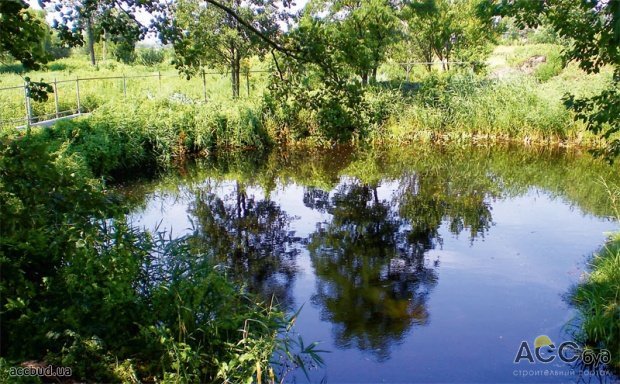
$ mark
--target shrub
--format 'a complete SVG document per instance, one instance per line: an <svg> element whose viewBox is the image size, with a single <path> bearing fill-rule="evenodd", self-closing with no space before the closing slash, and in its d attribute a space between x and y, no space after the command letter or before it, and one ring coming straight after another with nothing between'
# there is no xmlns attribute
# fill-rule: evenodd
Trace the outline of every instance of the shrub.
<svg viewBox="0 0 620 384"><path fill-rule="evenodd" d="M137 50L137 62L145 66L154 66L163 62L165 58L165 53L163 49L151 48L141 48Z"/></svg>

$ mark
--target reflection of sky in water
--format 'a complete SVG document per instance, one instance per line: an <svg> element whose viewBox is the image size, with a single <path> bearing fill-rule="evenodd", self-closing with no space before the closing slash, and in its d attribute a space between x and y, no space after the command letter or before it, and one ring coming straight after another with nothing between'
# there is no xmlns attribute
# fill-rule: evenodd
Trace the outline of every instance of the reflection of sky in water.
<svg viewBox="0 0 620 384"><path fill-rule="evenodd" d="M437 268L438 282L429 294L426 306L430 321L424 326L412 325L397 343L392 344L387 359L378 359L376 354L351 348L340 349L334 345L334 325L321 320L321 309L310 301L317 288L315 272L308 251L302 250L295 260L299 269L291 293L297 307L305 305L295 327L306 342L321 341L321 348L331 350L325 357L326 369L312 372L312 381L319 381L324 376L332 383L355 382L571 382L571 376L520 378L512 374L517 369L568 369L559 364L514 365L512 361L522 340L533 341L537 335L546 334L554 341L566 338L563 326L576 314L561 298L579 278L585 267L585 257L605 241L605 232L617 228L614 223L582 213L559 199L551 199L543 191L531 190L523 196L490 201L493 225L485 234L471 242L467 229L458 236L451 234L445 221L438 231L443 243L426 253L425 261L440 261ZM181 193L180 197L154 194L148 197L145 209L132 215L133 224L151 229L161 220L160 229L172 230L175 236L186 234L191 226L186 207L195 199L190 193ZM298 237L307 238L317 229L317 223L331 221L331 215L307 208L302 201L304 188L296 185L276 188L269 197L285 212L296 217L291 226ZM388 182L376 189L379 199L389 201L398 183ZM220 196L234 191L235 182L222 182L213 191ZM264 197L259 188L247 188L248 195L260 199ZM298 373L298 382L305 382L304 374Z"/></svg>

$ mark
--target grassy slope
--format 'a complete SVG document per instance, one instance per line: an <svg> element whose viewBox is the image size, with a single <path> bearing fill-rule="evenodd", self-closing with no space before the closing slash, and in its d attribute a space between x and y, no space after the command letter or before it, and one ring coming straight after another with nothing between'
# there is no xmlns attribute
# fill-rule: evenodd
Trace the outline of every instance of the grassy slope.
<svg viewBox="0 0 620 384"><path fill-rule="evenodd" d="M592 95L605 87L612 75L608 69L597 75L588 75L579 70L573 62L564 68L556 68L560 47L549 45L529 45L523 46L498 46L489 60L489 74L486 80L477 80L478 84L472 87L470 80L453 77L435 98L436 102L427 98L418 99L406 105L396 117L392 118L380 136L402 141L446 139L452 141L493 138L498 139L545 143L549 142L582 145L596 145L596 138L584 130L583 124L574 121L572 113L566 110L561 100L568 92L581 96ZM520 68L528 58L548 52L548 62L534 68L532 73L524 73ZM544 72L537 77L537 70Z"/></svg>

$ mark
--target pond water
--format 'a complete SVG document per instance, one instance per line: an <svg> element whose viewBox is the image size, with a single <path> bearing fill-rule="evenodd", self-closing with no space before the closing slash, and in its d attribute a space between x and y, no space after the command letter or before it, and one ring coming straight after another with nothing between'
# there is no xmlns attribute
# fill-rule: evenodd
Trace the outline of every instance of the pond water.
<svg viewBox="0 0 620 384"><path fill-rule="evenodd" d="M329 353L324 355L325 367L310 371L311 382L351 383L412 382L590 382L589 375L557 358L551 363L514 361L524 340L533 348L536 336L546 335L557 345L570 339L576 314L565 298L584 272L590 255L605 242L606 232L617 230L604 183L617 183L618 170L576 153L508 148L442 147L419 146L365 151L337 148L321 150L298 149L262 155L250 153L226 153L206 159L155 180L133 184L120 188L136 206L130 217L134 225L179 236L194 235L213 259L250 290L268 299L273 295L280 304L292 312L303 306L295 328L307 343L318 340ZM307 382L302 372L290 373L290 380ZM604 383L618 379L604 376Z"/></svg>

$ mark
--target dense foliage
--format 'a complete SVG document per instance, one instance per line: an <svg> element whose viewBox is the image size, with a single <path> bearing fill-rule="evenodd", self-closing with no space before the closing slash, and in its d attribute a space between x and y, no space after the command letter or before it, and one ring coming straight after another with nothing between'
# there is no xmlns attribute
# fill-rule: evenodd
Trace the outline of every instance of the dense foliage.
<svg viewBox="0 0 620 384"><path fill-rule="evenodd" d="M28 6L23 0L8 0L0 2L0 58L5 54L9 54L23 64L25 68L32 69L38 68L43 64L48 61L49 57L48 53L43 49L42 42L45 40L48 29L45 21L38 18L32 13L27 12Z"/></svg>
<svg viewBox="0 0 620 384"><path fill-rule="evenodd" d="M282 312L272 305L263 304L229 281L206 255L206 248L198 247L187 238L167 240L164 233L145 233L129 226L123 218L123 203L105 190L103 183L92 177L92 171L102 174L112 168L90 168L124 158L122 153L107 153L111 158L101 158L102 151L109 150L114 146L101 146L104 136L82 130L61 128L44 134L33 133L23 137L4 138L0 158L0 184L2 231L0 238L2 338L0 348L3 368L26 361L38 361L72 368L74 380L94 382L250 382L258 378L269 381L288 372L270 364L274 350L292 365L303 363L290 349L296 342L286 336L290 324ZM300 347L311 355L315 353L314 344ZM91 153L95 147L101 148L99 154Z"/></svg>
<svg viewBox="0 0 620 384"><path fill-rule="evenodd" d="M50 57L67 55L66 47L86 44L93 65L98 42L120 62L157 66L165 61L163 50L135 50L136 42L150 30L136 19L138 11L151 11L155 17L151 29L173 45L175 68L190 78L212 67L230 71L234 102L186 96L175 83L171 97L154 98L150 90L132 100L108 97L107 91L83 89L82 111L95 111L88 119L63 122L49 130L3 136L0 157L0 191L2 224L0 242L2 363L15 364L29 360L73 367L75 380L106 381L232 382L273 381L278 374L269 363L275 349L299 366L303 362L289 351L288 326L286 316L277 308L265 305L216 269L213 262L230 263L243 270L245 261L278 250L260 245L257 233L245 233L256 246L249 249L233 229L242 222L258 228L265 222L276 223L268 238L288 242L285 213L268 204L246 203L242 184L235 189L241 203L234 209L205 192L192 209L198 217L198 234L173 241L132 228L122 218L124 205L106 190L104 181L132 170L169 166L173 160L226 148L266 148L272 144L308 141L320 144L366 140L374 142L516 140L525 142L599 144L581 129L583 125L608 140L603 153L611 157L619 152L619 2L609 1L506 2L425 0L421 1L313 1L296 16L275 7L276 1L177 1L125 0L122 7L110 0L48 0L60 17L53 36L40 15L29 12L23 0L0 1L0 54L18 61L28 70L39 68ZM368 273L377 274L385 265L372 265L364 251L390 252L403 241L388 207L378 201L372 173L361 175L363 182L342 186L332 198L311 190L335 217L332 224L308 243L312 261L324 282L346 280L355 271L336 271L328 257L369 266ZM538 34L539 42L565 44L562 58L556 45L545 46L545 61L530 76L507 82L484 77L484 61L503 26L490 16L494 13L514 16L518 26L549 26L553 30ZM616 348L617 249L610 245L610 257L594 259L597 270L574 298L586 315L584 341ZM425 219L423 231L412 235L422 251L433 245L427 241L444 218L431 204L450 210L451 228L469 228L473 236L484 231L491 221L479 194L454 196L431 188L429 195L409 196L402 201L403 216ZM268 59L271 76L263 97L253 101L239 100L242 71L249 77L250 58ZM381 347L374 336L387 332L402 333L409 325L386 318L371 325L369 334L340 334L343 344L354 340L373 350ZM327 294L317 295L329 319L348 324L360 322L353 301L336 306ZM614 67L613 78L599 94L592 93L595 83L564 68L571 61L590 74ZM390 62L406 70L406 81L396 84L381 78L379 68ZM30 99L44 102L52 88L49 84L27 79ZM382 243L356 242L346 228L352 222L359 231L374 231ZM371 293L361 294L366 306L402 311L399 303L377 301ZM561 76L572 76L575 95L565 99L566 111L556 95L567 87ZM413 60L424 62L429 73L411 82ZM21 95L2 105L3 115L23 108ZM528 66L532 48L522 58L516 49L513 66ZM424 299L419 298L416 321L425 322ZM572 191L593 206L591 191ZM430 270L422 284L429 289L435 284ZM35 103L34 108L51 113L50 104ZM277 25L293 20L285 34ZM328 171L316 176L319 183L329 179ZM302 351L316 357L313 343ZM442 73L433 72L433 62L441 63ZM420 261L415 249L411 249L411 262ZM295 177L317 171L304 168ZM535 180L535 174L511 175ZM450 183L458 181L459 172L453 172ZM331 247L339 250L326 255L323 250ZM472 212L483 214L477 222Z"/></svg>
<svg viewBox="0 0 620 384"><path fill-rule="evenodd" d="M168 20L172 24L171 30L163 35L166 41L172 42L175 52L175 64L177 68L188 76L195 75L206 68L215 67L231 72L232 97L239 98L241 78L241 65L244 60L248 60L254 55L264 56L265 46L255 34L242 27L235 18L213 5L205 5L196 0L183 0L175 3L174 7L175 21ZM270 35L276 34L277 28L274 1L255 1L242 4L238 1L227 1L226 4L245 20L260 27L264 31Z"/></svg>

